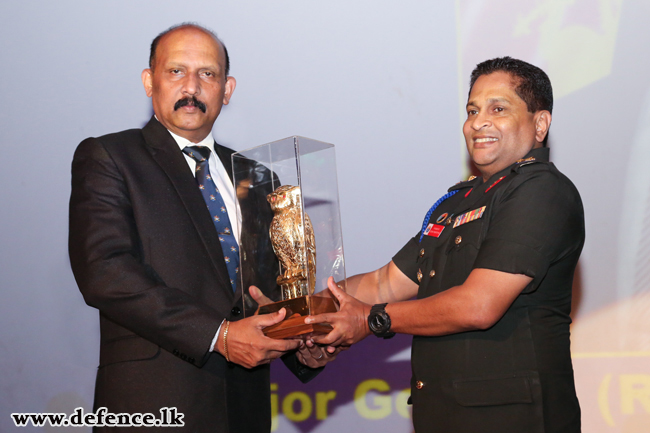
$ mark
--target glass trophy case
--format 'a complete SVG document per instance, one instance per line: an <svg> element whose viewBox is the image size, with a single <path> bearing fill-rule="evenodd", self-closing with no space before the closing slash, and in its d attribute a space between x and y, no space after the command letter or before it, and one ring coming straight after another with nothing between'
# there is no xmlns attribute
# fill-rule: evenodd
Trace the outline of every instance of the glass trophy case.
<svg viewBox="0 0 650 433"><path fill-rule="evenodd" d="M265 334L274 338L284 338L311 333L327 333L331 328L323 324L304 325L304 316L336 311L336 302L327 289L327 281L330 276L345 289L345 271L334 145L299 136L293 136L232 154L233 177L238 203L238 222L240 237L240 282L242 293L244 315L266 314L286 308L287 313L283 321L264 330ZM250 288L253 284L260 289L264 297L251 296Z"/></svg>

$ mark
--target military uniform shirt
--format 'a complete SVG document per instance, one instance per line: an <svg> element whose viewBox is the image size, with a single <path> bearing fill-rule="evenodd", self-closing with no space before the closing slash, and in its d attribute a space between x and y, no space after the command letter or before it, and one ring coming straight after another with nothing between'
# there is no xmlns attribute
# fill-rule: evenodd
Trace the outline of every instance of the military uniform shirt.
<svg viewBox="0 0 650 433"><path fill-rule="evenodd" d="M584 215L581 199L574 185L548 161L548 148L533 149L526 157L484 182L479 178L455 185L449 191L458 190L456 194L441 203L431 216L430 223L438 225L420 240L420 231L392 259L401 271L419 285L418 300L464 283L473 268L482 268L529 276L533 279L494 326L486 330L472 331L437 337L414 336L412 352L412 396L415 431L468 432L524 431L529 432L575 432L580 430L580 410L575 393L569 343L570 312L573 275L584 241Z"/></svg>

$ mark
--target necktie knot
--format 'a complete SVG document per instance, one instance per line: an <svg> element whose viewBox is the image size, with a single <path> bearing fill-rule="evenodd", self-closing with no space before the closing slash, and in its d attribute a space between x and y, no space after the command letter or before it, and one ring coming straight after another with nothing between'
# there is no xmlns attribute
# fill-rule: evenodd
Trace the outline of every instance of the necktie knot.
<svg viewBox="0 0 650 433"><path fill-rule="evenodd" d="M205 146L185 146L182 151L193 159L198 163L202 163L208 160L210 156L210 149Z"/></svg>

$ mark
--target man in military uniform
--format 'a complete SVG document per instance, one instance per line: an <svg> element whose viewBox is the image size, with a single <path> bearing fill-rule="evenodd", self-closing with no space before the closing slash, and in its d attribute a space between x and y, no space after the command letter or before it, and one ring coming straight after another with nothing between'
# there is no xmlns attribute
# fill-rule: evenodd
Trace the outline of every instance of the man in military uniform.
<svg viewBox="0 0 650 433"><path fill-rule="evenodd" d="M341 312L307 318L308 322L330 322L335 330L317 342L334 346L354 344L371 333L387 339L397 332L414 335L412 354L412 384L413 420L416 431L463 432L580 432L580 408L575 392L569 342L570 311L573 275L584 241L584 216L580 195L572 183L549 162L546 144L553 104L551 84L543 70L522 61L507 57L484 61L472 72L464 133L469 155L482 176L454 185L427 213L422 229L382 269L347 279L347 295L330 280L330 288L341 303Z"/></svg>

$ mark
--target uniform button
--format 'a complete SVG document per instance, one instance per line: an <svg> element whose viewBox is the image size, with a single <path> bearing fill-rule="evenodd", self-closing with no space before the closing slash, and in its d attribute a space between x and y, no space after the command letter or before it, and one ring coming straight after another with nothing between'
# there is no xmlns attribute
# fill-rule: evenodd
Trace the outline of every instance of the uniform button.
<svg viewBox="0 0 650 433"><path fill-rule="evenodd" d="M420 381L417 381L416 383L416 387L419 391L421 389L425 386L424 382Z"/></svg>
<svg viewBox="0 0 650 433"><path fill-rule="evenodd" d="M436 272L434 271L436 270L431 270L429 274L430 277L434 277Z"/></svg>
<svg viewBox="0 0 650 433"><path fill-rule="evenodd" d="M237 306L236 306L232 308L231 313L232 315L237 316L241 313L241 309Z"/></svg>
<svg viewBox="0 0 650 433"><path fill-rule="evenodd" d="M423 257L425 253L425 249L423 247L420 251L419 256L422 257Z"/></svg>
<svg viewBox="0 0 650 433"><path fill-rule="evenodd" d="M417 273L417 276L418 282L421 282L423 275L420 269L419 269Z"/></svg>
<svg viewBox="0 0 650 433"><path fill-rule="evenodd" d="M457 245L461 243L462 241L462 236L457 236L455 239L455 244Z"/></svg>

